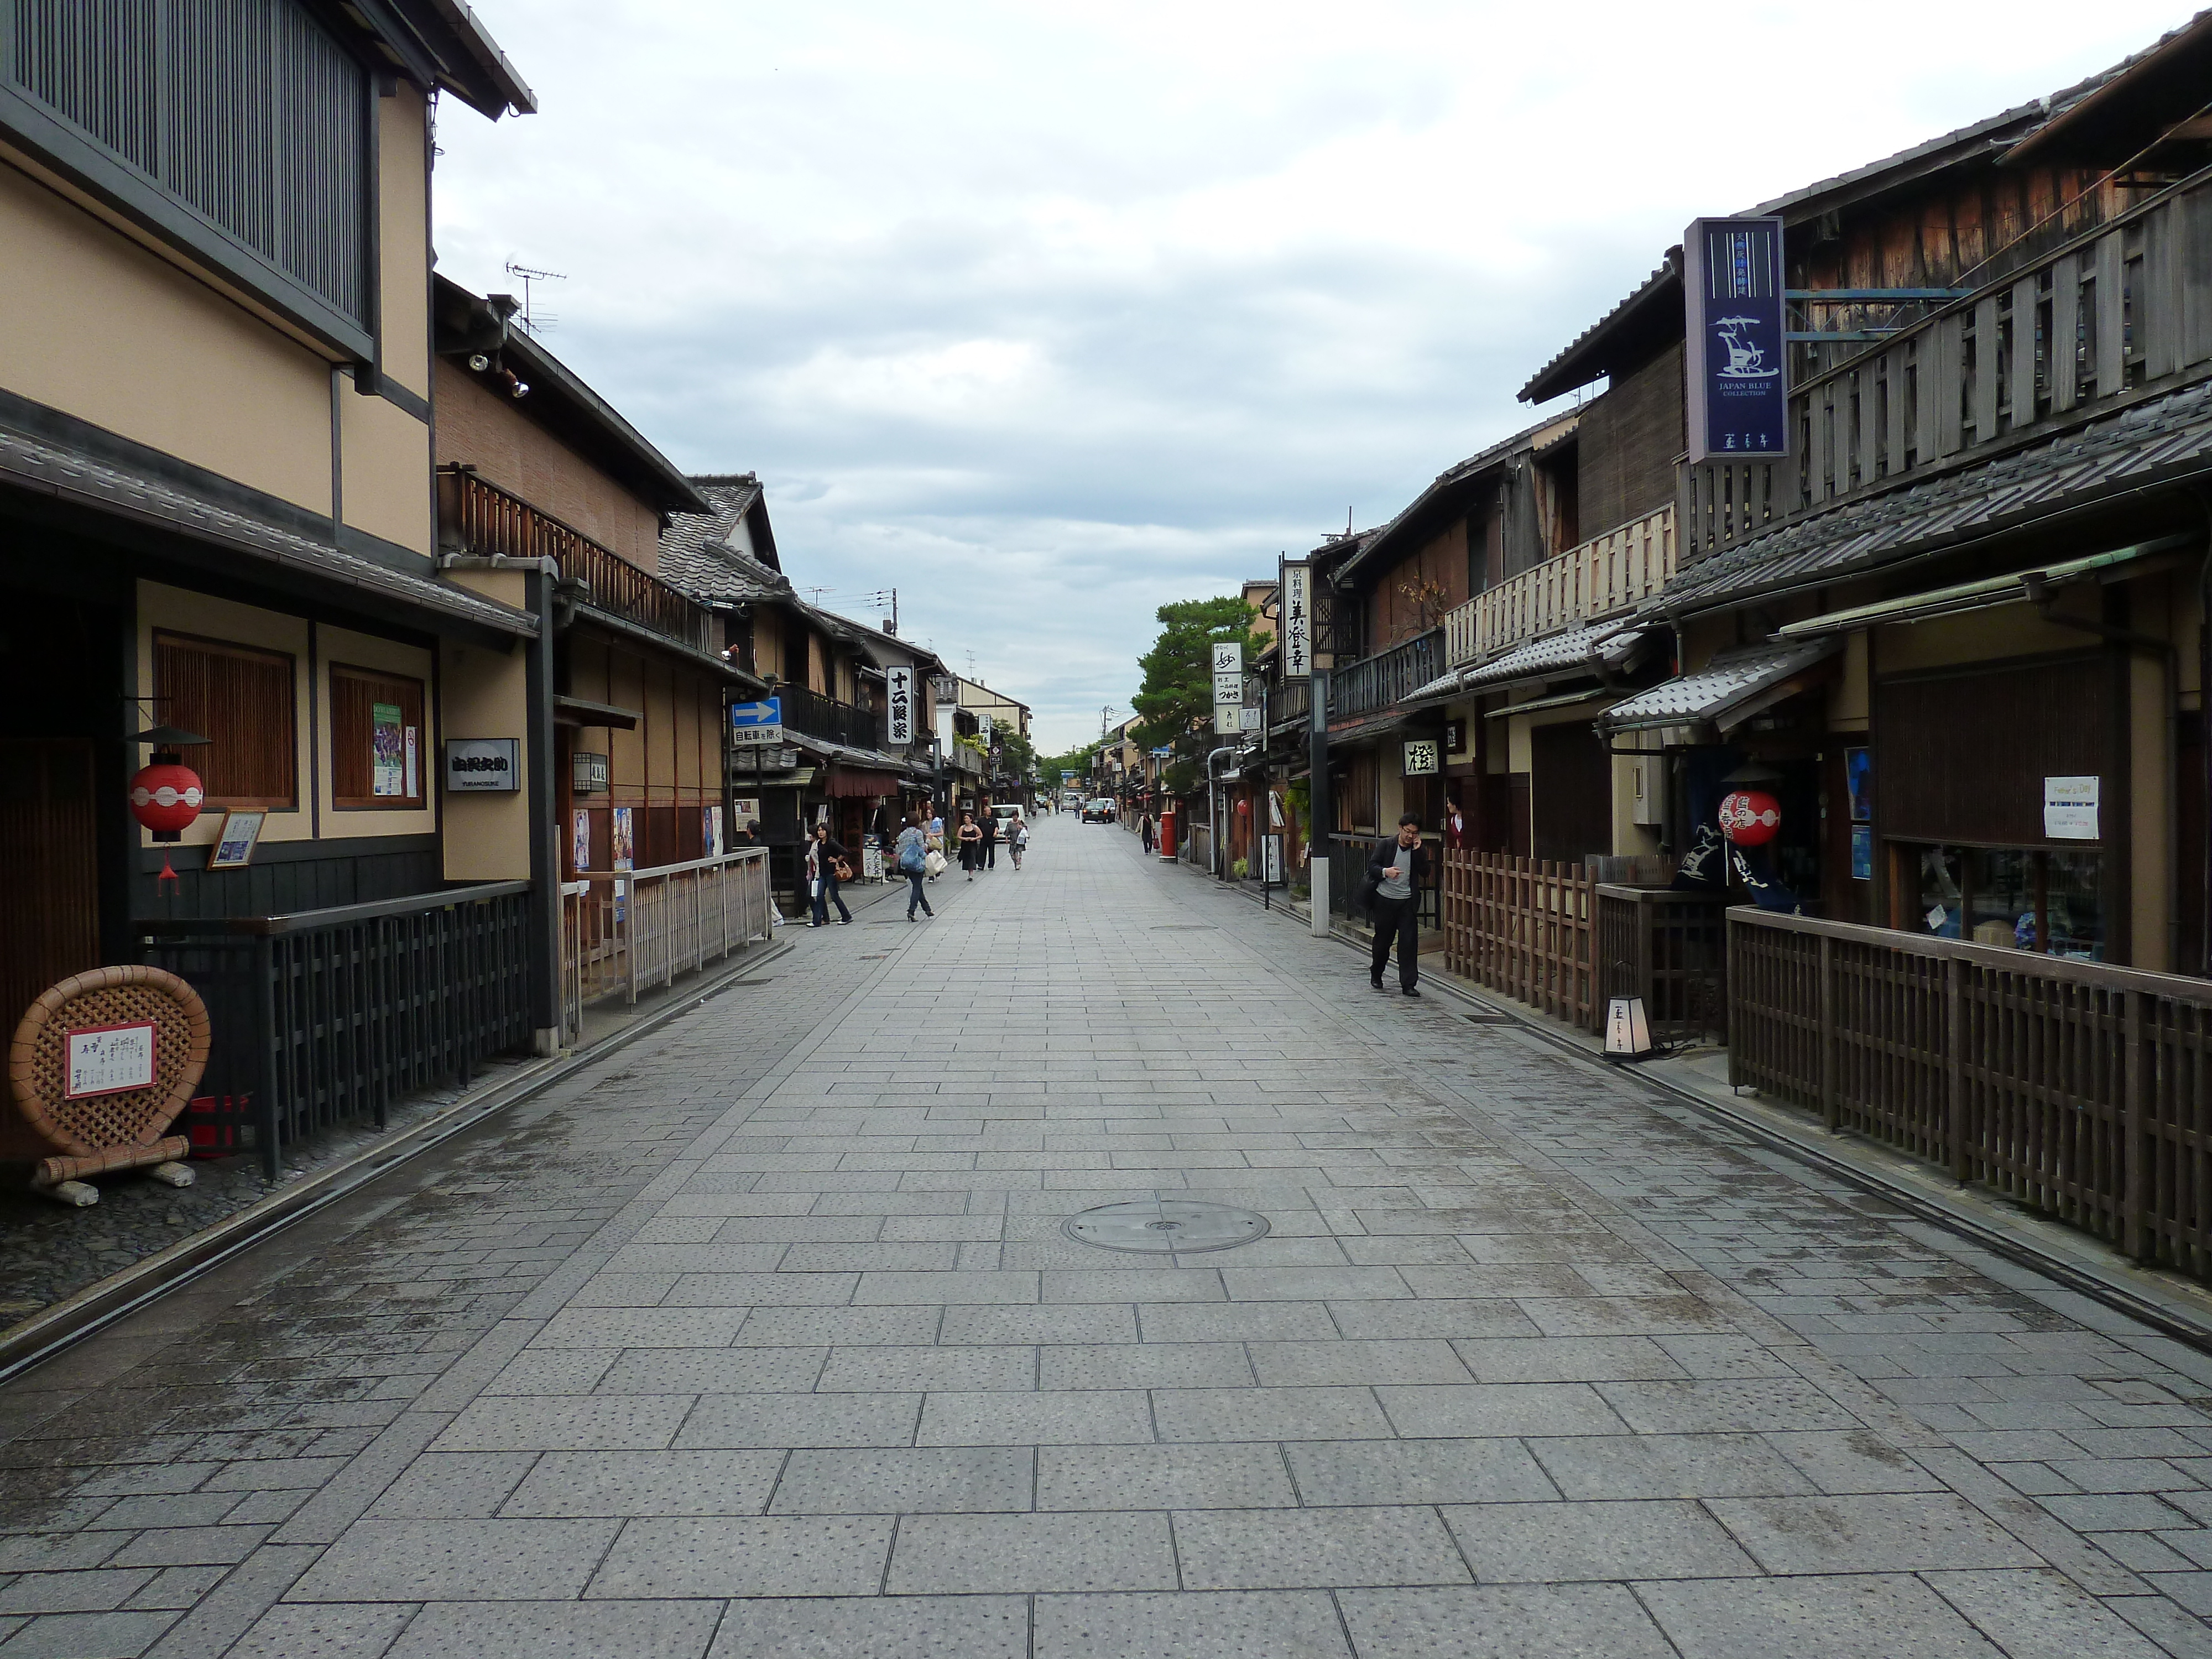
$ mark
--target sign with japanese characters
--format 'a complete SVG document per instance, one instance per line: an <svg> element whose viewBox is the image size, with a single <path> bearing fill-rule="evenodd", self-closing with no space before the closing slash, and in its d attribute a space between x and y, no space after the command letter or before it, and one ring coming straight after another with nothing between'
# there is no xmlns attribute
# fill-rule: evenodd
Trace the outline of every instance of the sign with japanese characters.
<svg viewBox="0 0 2212 1659"><path fill-rule="evenodd" d="M915 673L910 665L895 665L886 669L887 698L887 743L895 749L909 746L914 740L915 726L914 711Z"/></svg>
<svg viewBox="0 0 2212 1659"><path fill-rule="evenodd" d="M448 738L445 744L446 787L449 793L519 792L521 787L519 738Z"/></svg>
<svg viewBox="0 0 2212 1659"><path fill-rule="evenodd" d="M1310 678L1311 660L1310 567L1307 561L1283 561L1279 589L1279 626L1282 677L1286 680Z"/></svg>
<svg viewBox="0 0 2212 1659"><path fill-rule="evenodd" d="M2096 841L2100 839L2100 777L2094 775L2046 776L2044 781L2044 829L2047 839Z"/></svg>
<svg viewBox="0 0 2212 1659"><path fill-rule="evenodd" d="M1407 741L1403 746L1403 775L1407 777L1433 775L1438 771L1438 744L1435 739Z"/></svg>
<svg viewBox="0 0 2212 1659"><path fill-rule="evenodd" d="M1216 641L1212 647L1212 699L1215 708L1215 728L1218 734L1233 734L1242 731L1242 707L1243 700L1243 645L1237 641Z"/></svg>
<svg viewBox="0 0 2212 1659"><path fill-rule="evenodd" d="M1790 452L1783 221L1779 216L1698 219L1684 234L1687 458L1692 464L1706 460L1784 456Z"/></svg>
<svg viewBox="0 0 2212 1659"><path fill-rule="evenodd" d="M779 744L782 739L781 698L772 697L755 702L734 702L730 706L732 742L738 745Z"/></svg>
<svg viewBox="0 0 2212 1659"><path fill-rule="evenodd" d="M156 1075L157 1026L153 1021L77 1029L66 1032L67 1068L64 1097L73 1099L152 1087Z"/></svg>

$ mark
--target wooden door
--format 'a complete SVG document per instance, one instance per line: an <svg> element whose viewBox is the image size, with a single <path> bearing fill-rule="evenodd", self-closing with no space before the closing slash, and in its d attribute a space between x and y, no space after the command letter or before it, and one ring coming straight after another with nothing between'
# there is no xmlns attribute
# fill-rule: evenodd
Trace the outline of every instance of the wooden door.
<svg viewBox="0 0 2212 1659"><path fill-rule="evenodd" d="M0 740L0 844L9 850L11 869L0 890L0 1030L9 1036L27 1005L57 980L100 965L93 754L89 743L79 739Z"/></svg>

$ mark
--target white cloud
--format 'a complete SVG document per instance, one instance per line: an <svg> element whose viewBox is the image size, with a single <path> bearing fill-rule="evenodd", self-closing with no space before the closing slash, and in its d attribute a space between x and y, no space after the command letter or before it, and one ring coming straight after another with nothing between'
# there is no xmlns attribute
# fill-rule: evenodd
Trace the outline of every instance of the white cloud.
<svg viewBox="0 0 2212 1659"><path fill-rule="evenodd" d="M1534 369L1638 283L1696 213L1736 210L2070 83L2186 20L2180 7L2118 0L2095 9L2022 0L1993 28L1988 6L1869 0L1856 7L1389 3L881 5L486 0L477 9L542 98L544 115L490 125L450 102L441 116L437 212L442 268L477 289L502 289L507 256L570 273L544 303L562 319L549 343L684 465L761 470L793 580L854 593L897 585L906 628L1038 708L1049 748L1095 731L1101 704L1126 705L1158 604L1228 588L1333 527L1387 517L1442 467L1528 419L1512 395Z"/></svg>

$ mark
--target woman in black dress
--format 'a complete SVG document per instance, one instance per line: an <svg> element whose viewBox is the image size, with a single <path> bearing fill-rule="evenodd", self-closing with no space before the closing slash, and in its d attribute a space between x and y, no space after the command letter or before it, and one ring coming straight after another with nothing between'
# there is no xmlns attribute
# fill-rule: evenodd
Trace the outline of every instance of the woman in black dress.
<svg viewBox="0 0 2212 1659"><path fill-rule="evenodd" d="M983 840L983 833L972 811L963 811L957 831L960 860L968 880L972 881L975 871L981 866Z"/></svg>

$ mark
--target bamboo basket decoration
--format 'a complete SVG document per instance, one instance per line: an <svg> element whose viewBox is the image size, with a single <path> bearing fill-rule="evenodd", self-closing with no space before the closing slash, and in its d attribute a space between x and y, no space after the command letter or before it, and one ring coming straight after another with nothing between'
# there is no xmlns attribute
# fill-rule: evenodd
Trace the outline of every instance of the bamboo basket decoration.
<svg viewBox="0 0 2212 1659"><path fill-rule="evenodd" d="M167 970L139 963L99 968L64 980L43 993L27 1011L15 1030L9 1054L9 1081L15 1103L33 1129L58 1152L39 1162L31 1185L82 1205L97 1200L97 1190L81 1180L90 1175L154 1166L156 1177L179 1186L191 1184L191 1170L177 1162L190 1152L187 1137L163 1133L188 1103L203 1074L210 1049L211 1025L204 1000L187 981ZM155 1026L154 1081L151 1085L76 1098L67 1097L68 1034L89 1028L147 1023Z"/></svg>

